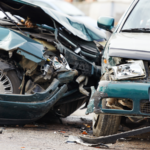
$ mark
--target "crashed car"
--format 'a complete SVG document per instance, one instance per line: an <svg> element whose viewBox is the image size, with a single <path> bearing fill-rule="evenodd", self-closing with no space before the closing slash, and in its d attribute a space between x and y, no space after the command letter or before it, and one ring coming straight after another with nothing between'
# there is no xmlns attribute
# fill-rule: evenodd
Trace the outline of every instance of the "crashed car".
<svg viewBox="0 0 150 150"><path fill-rule="evenodd" d="M150 0L134 0L131 5L127 11L123 16L108 42L103 52L102 59L102 67L101 71L102 75L97 90L92 86L92 93L89 104L87 110L86 114L93 112L95 113L93 120L93 131L95 136L102 136L109 135L117 133L120 124L121 118L123 122L127 119L131 122L136 124L142 122L146 118L150 118L150 67L150 56L149 45L150 23L150 14L149 16ZM114 20L113 18L105 17L101 17L98 22L99 26L100 27L110 31L113 28Z"/></svg>
<svg viewBox="0 0 150 150"><path fill-rule="evenodd" d="M101 57L103 46L96 41L100 39L105 39L105 34L99 30L72 17L64 15L43 5L41 7L36 1L28 0L0 0L0 9L7 17L0 20L0 100L0 124L24 124L38 120L51 111L60 117L64 117L68 116L84 104L87 105L89 101L90 93L90 87L93 86L97 87L101 74ZM8 13L15 17L14 21Z"/></svg>

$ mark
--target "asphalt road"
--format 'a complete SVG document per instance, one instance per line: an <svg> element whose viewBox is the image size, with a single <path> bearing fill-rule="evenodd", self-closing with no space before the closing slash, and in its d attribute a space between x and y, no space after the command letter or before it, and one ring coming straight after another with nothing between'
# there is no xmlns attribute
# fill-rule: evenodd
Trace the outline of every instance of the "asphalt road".
<svg viewBox="0 0 150 150"><path fill-rule="evenodd" d="M91 147L83 146L79 144L68 144L64 142L67 141L69 135L79 136L83 134L80 130L82 125L85 124L91 125L91 122L92 116L84 116L84 110L82 111L78 111L71 116L67 118L62 120L63 124L60 124L59 121L54 121L49 123L35 124L26 125L25 127L2 127L1 126L0 131L2 131L2 134L0 134L0 149L3 150L95 150L100 148L95 148ZM123 141L119 141L118 140L116 144L109 144L107 145L111 148L109 149L122 150L149 150L150 148L150 142L149 138L150 134L148 132L148 134L140 136L135 137L128 140Z"/></svg>

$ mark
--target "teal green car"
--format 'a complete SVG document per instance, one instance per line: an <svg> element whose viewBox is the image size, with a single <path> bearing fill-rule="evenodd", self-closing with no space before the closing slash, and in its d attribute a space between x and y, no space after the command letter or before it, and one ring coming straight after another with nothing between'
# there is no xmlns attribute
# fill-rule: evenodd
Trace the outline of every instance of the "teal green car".
<svg viewBox="0 0 150 150"><path fill-rule="evenodd" d="M114 19L107 17L101 17L98 21L99 27L111 32L113 32L109 40L106 45L102 55L101 64L101 79L98 86L97 90L92 86L92 93L89 104L87 110L87 114L94 112L95 114L93 118L93 131L95 136L103 136L117 133L121 121L129 120L131 122L135 124L141 123L146 118L150 118L150 47L150 35L150 17L149 13L150 5L150 0L134 0L127 11L125 12L116 28L114 30Z"/></svg>
<svg viewBox="0 0 150 150"><path fill-rule="evenodd" d="M59 117L66 117L85 104L85 108L89 102L90 94L90 87L93 86L97 87L99 79L101 75L101 56L103 47L97 40L105 40L105 34L98 29L82 22L82 21L70 16L65 15L51 9L43 2L39 0L0 0L0 10L6 17L0 19L0 124L21 124L21 125L35 121L46 115L50 118L52 113L53 114Z"/></svg>

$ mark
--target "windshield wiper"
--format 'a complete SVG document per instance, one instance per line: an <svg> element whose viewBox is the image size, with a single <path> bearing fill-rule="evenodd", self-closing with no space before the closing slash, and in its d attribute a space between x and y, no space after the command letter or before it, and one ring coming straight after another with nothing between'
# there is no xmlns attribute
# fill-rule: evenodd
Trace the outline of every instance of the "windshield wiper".
<svg viewBox="0 0 150 150"><path fill-rule="evenodd" d="M148 32L149 31L150 33L150 28L130 28L132 29L128 29L120 30L123 32Z"/></svg>

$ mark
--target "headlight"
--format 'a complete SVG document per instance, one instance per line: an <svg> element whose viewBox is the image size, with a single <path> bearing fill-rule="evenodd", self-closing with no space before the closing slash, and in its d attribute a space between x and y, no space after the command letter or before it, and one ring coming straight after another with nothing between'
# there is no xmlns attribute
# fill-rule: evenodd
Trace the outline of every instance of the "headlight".
<svg viewBox="0 0 150 150"><path fill-rule="evenodd" d="M128 61L128 63L126 64L121 65L112 67L113 71L114 74L110 77L114 80L120 80L125 79L138 77L139 78L144 78L146 77L146 73L143 61L141 60L137 61Z"/></svg>

